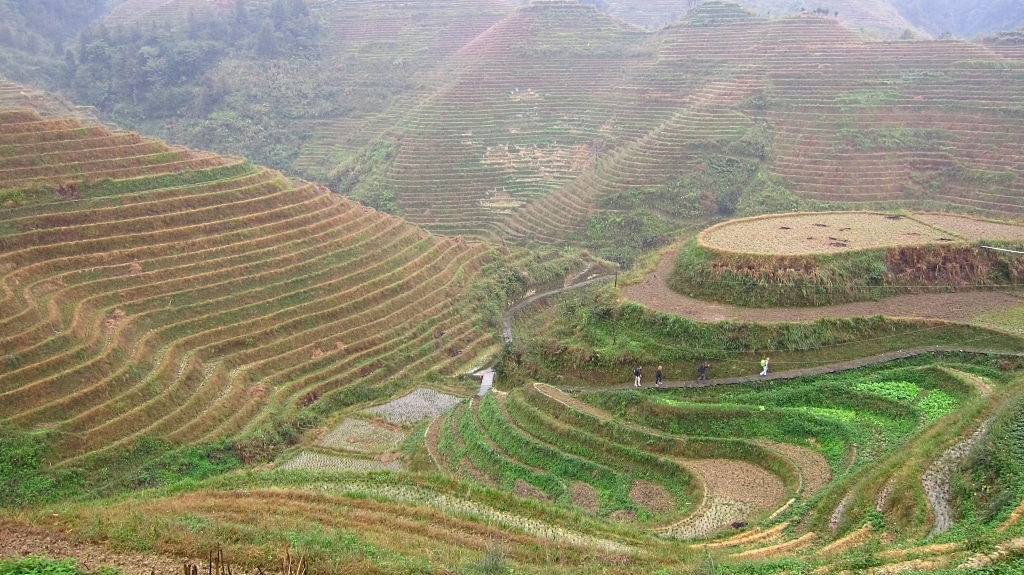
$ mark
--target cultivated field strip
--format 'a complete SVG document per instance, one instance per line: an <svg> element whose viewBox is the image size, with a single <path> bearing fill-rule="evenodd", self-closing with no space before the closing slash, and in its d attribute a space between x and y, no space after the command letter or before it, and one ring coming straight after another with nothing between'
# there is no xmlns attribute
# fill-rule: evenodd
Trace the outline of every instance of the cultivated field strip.
<svg viewBox="0 0 1024 575"><path fill-rule="evenodd" d="M557 417L531 404L530 397L514 392L506 398L501 394L491 393L458 405L455 410L439 418L427 431L427 448L436 464L453 477L514 492L519 495L549 501L561 506L581 506L588 513L621 521L641 521L648 525L674 521L691 510L687 502L700 487L693 485L692 476L681 466L664 458L631 448L559 421ZM638 484L645 484L645 491L660 493L657 503L639 494ZM574 499L582 491L589 491L597 505Z"/></svg>
<svg viewBox="0 0 1024 575"><path fill-rule="evenodd" d="M325 478L312 483L303 482L299 474L280 472L279 476L292 484L286 492L260 481L260 486L247 490L218 489L202 494L187 494L178 499L155 499L142 504L141 511L149 516L172 517L195 517L214 525L235 540L254 530L271 534L282 521L299 533L316 528L329 533L357 529L359 544L373 546L375 556L393 557L428 546L449 557L466 549L475 553L484 552L498 535L508 547L508 557L520 564L532 564L536 559L536 547L571 562L603 560L605 553L621 561L622 554L639 553L634 540L620 529L609 528L594 521L581 521L570 512L523 508L513 497L490 490L473 489L472 493L461 494L454 482L434 480L427 483L412 477L391 473L374 473L368 477L351 473L321 474Z"/></svg>
<svg viewBox="0 0 1024 575"><path fill-rule="evenodd" d="M234 159L174 149L174 157L206 159L204 164L157 161L139 160L139 146L161 150L164 145L83 125L72 119L44 119L31 112L7 112L0 123L0 134L13 152L0 170L34 186L12 197L0 216L0 336L6 356L0 376L0 419L25 427L58 427L65 437L51 463L71 463L149 435L185 442L205 441L274 423L335 390L353 385L376 386L401 373L413 378L426 371L456 369L492 340L455 299L489 257L486 246L436 237L402 221L346 201L324 189ZM37 186L31 157L61 166L101 161L96 170L67 170Z"/></svg>
<svg viewBox="0 0 1024 575"><path fill-rule="evenodd" d="M84 302L86 305L95 303L95 308L101 307L103 298L111 305L106 308L108 313L114 314L120 307L114 307L115 303L123 298L120 292L102 291L100 293L90 296L85 296L82 294L75 294L73 295L81 297L79 305L75 308L75 314L70 322L72 331L76 333L86 328L80 321L83 316L78 313L82 310L81 306ZM120 327L117 325L108 323L106 327L113 328ZM88 289L86 285L81 291ZM120 314L124 314L123 309ZM170 307L166 305L162 307ZM161 298L160 302L164 301Z"/></svg>
<svg viewBox="0 0 1024 575"><path fill-rule="evenodd" d="M492 393L486 395L481 403L484 409L478 409L478 416L482 413L491 437L521 461L544 466L549 472L562 476L566 482L588 485L601 503L594 511L600 515L639 511L643 503L628 498L634 484L641 476L658 483L669 483L678 478L648 471L637 466L626 465L622 469L616 464L609 464L578 447L574 450L571 444L556 441L563 434L551 427L551 422L537 416L528 419L543 438L518 425L508 409L505 396ZM687 505L680 501L673 501L673 510L658 510L658 521L669 520ZM666 493L672 493L665 485ZM517 408L527 408L517 404Z"/></svg>
<svg viewBox="0 0 1024 575"><path fill-rule="evenodd" d="M459 397L424 388L418 388L412 392L402 397L377 406L364 409L363 413L380 417L391 424L404 425L417 422L425 418L434 418L450 410L464 399Z"/></svg>
<svg viewBox="0 0 1024 575"><path fill-rule="evenodd" d="M504 204L535 200L571 180L589 161L595 151L589 144L598 136L605 112L588 115L571 109L585 102L601 109L601 97L614 91L600 80L602 70L622 64L601 56L580 58L576 54L571 65L567 61L532 58L520 48L495 52L495 46L531 42L541 29L551 25L549 10L557 11L557 17L579 24L583 33L600 30L596 37L609 30L615 39L601 49L621 51L630 38L637 38L636 31L616 30L611 21L591 19L592 8L558 4L542 10L523 9L462 49L456 57L461 65L475 73L456 80L408 118L409 126L388 178L394 181L406 217L430 227L449 225L450 231L473 222L496 222L508 208ZM516 81L509 72L526 57L532 59L535 70ZM556 46L541 46L546 54L558 54ZM587 86L586 93L563 88L574 85ZM437 152L443 150L445 160L438 161ZM569 83L556 80L564 75Z"/></svg>

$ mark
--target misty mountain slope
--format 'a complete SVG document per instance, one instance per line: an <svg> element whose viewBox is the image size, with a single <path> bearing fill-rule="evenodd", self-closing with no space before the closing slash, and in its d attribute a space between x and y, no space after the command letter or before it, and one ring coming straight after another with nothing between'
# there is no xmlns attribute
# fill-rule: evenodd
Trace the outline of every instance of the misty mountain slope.
<svg viewBox="0 0 1024 575"><path fill-rule="evenodd" d="M980 0L976 2L960 2L952 0L738 0L744 5L767 17L776 18L807 11L813 13L820 10L837 17L844 25L880 39L896 39L908 32L919 40L950 33L957 37L970 38L1018 28L1024 24L1024 3L1020 0ZM699 0L595 0L588 2L611 14L648 29L656 29L668 23L681 20L692 7L701 3Z"/></svg>
<svg viewBox="0 0 1024 575"><path fill-rule="evenodd" d="M680 25L667 27L655 35L638 34L595 11L569 3L545 3L524 8L462 49L450 64L451 83L427 97L387 134L374 188L391 192L405 217L437 232L485 236L501 235L535 241L594 240L591 232L605 225L631 225L659 231L642 240L649 250L690 218L720 217L771 209L921 206L952 208L1004 215L1023 212L1018 190L1022 154L1016 96L1024 79L1019 71L1019 55L965 42L875 42L820 14L765 21L729 4L707 3Z"/></svg>
<svg viewBox="0 0 1024 575"><path fill-rule="evenodd" d="M890 0L900 13L934 36L950 33L958 37L970 38L1019 28L1024 25L1024 3L1020 0L986 0L975 2L960 2L953 0Z"/></svg>
<svg viewBox="0 0 1024 575"><path fill-rule="evenodd" d="M887 0L822 0L811 2L802 2L798 0L738 0L741 4L768 18L777 18L797 14L803 11L814 12L819 10L835 17L848 28L885 39L900 37L907 29L918 38L927 38L928 34L912 20L903 15ZM609 0L598 3L610 13L630 22L652 29L656 29L668 23L682 20L689 10L700 3L693 0L655 0L640 2L633 0Z"/></svg>
<svg viewBox="0 0 1024 575"><path fill-rule="evenodd" d="M379 117L405 96L434 88L430 73L451 54L515 9L504 0L473 0L453 4L422 0L398 3L300 1L188 4L189 0L128 0L99 27L90 30L77 45L65 76L64 92L78 103L97 106L110 121L172 141L249 157L261 163L325 181L394 120L392 116Z"/></svg>

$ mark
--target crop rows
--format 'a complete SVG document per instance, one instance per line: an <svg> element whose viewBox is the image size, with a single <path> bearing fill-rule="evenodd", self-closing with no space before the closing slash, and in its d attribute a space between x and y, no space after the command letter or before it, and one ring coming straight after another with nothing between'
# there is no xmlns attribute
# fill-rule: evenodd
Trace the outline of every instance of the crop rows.
<svg viewBox="0 0 1024 575"><path fill-rule="evenodd" d="M412 377L431 369L450 370L491 341L452 299L472 279L486 255L481 245L434 237L403 222L344 200L324 190L239 161L212 156L207 168L162 172L154 162L152 172L139 176L132 163L140 140L83 128L75 120L49 120L27 113L8 113L0 125L0 137L17 151L11 158L30 158L42 145L57 150L63 166L93 149L79 138L103 143L97 154L128 166L120 171L83 172L59 185L74 183L74 198L41 187L16 198L0 219L0 334L5 356L0 378L0 418L21 426L58 426L66 434L54 461L72 460L149 434L183 442L211 440L269 424L350 385L376 387L399 373Z"/></svg>
<svg viewBox="0 0 1024 575"><path fill-rule="evenodd" d="M393 424L405 424L414 423L425 418L434 418L449 410L462 400L462 398L423 388L417 388L409 394L381 405L365 409L363 412L372 415L376 415Z"/></svg>
<svg viewBox="0 0 1024 575"><path fill-rule="evenodd" d="M325 471L344 471L359 472L382 471L399 471L403 468L400 463L396 461L385 463L372 459L348 457L308 450L300 453L295 457L281 465L281 469L290 470Z"/></svg>
<svg viewBox="0 0 1024 575"><path fill-rule="evenodd" d="M502 488L520 495L583 508L586 512L618 520L658 523L673 520L688 511L694 494L700 489L686 469L672 461L634 449L600 433L596 434L559 421L558 416L530 400L531 396L514 392L506 398L503 394L490 393L458 408L435 422L427 436L428 448L438 465L449 474L470 481ZM647 507L654 504L639 495L644 489L662 493L673 501L667 506ZM654 482L638 492L642 480Z"/></svg>

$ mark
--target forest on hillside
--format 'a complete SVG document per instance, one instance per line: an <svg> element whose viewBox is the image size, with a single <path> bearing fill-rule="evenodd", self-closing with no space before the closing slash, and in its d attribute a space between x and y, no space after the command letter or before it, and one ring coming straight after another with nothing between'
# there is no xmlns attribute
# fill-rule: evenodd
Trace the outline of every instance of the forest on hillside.
<svg viewBox="0 0 1024 575"><path fill-rule="evenodd" d="M98 19L120 0L0 0L0 74L16 81L43 84L47 87L55 87L54 82L57 70L55 64L63 55L65 48L81 30Z"/></svg>

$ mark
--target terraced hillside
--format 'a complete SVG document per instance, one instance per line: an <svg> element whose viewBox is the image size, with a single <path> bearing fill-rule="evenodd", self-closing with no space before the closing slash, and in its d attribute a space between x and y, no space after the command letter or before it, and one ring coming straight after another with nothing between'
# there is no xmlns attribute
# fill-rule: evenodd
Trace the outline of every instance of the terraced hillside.
<svg viewBox="0 0 1024 575"><path fill-rule="evenodd" d="M670 381L662 390L599 390L574 395L542 383L464 401L431 423L409 451L423 473L342 473L278 471L226 476L168 493L153 492L125 501L64 506L44 523L117 546L197 555L213 547L208 534L215 534L230 562L272 568L287 548L319 571L354 573L463 572L608 573L689 573L713 564L713 573L856 573L868 566L880 572L1008 574L1021 567L1022 529L1019 487L1010 476L982 474L1019 464L1020 454L1005 451L1021 428L1022 387L1019 373L1004 373L990 357L956 353L929 355L832 376L697 388Z"/></svg>
<svg viewBox="0 0 1024 575"><path fill-rule="evenodd" d="M390 142L396 148L381 186L393 190L406 217L433 230L486 236L494 234L552 242L583 231L589 219L630 197L666 191L694 174L712 183L680 201L712 205L725 215L766 189L781 189L807 202L825 202L838 207L934 206L1008 216L1021 214L1021 160L1018 94L1024 81L1019 53L962 42L871 42L826 17L811 16L765 21L726 3L704 3L685 22L648 36L582 5L554 2L526 6L459 51L450 67L457 77L398 124ZM730 186L712 179L735 178Z"/></svg>
<svg viewBox="0 0 1024 575"><path fill-rule="evenodd" d="M22 429L51 430L57 439L50 463L66 465L97 452L118 449L143 436L164 438L176 443L197 443L278 426L301 408L358 388L362 397L387 396L430 371L450 373L493 343L496 336L474 327L479 318L457 299L489 257L485 245L433 236L401 220L362 207L313 184L292 179L240 159L188 150L66 118L45 118L24 109L0 114L0 340L4 358L0 380L0 421Z"/></svg>

